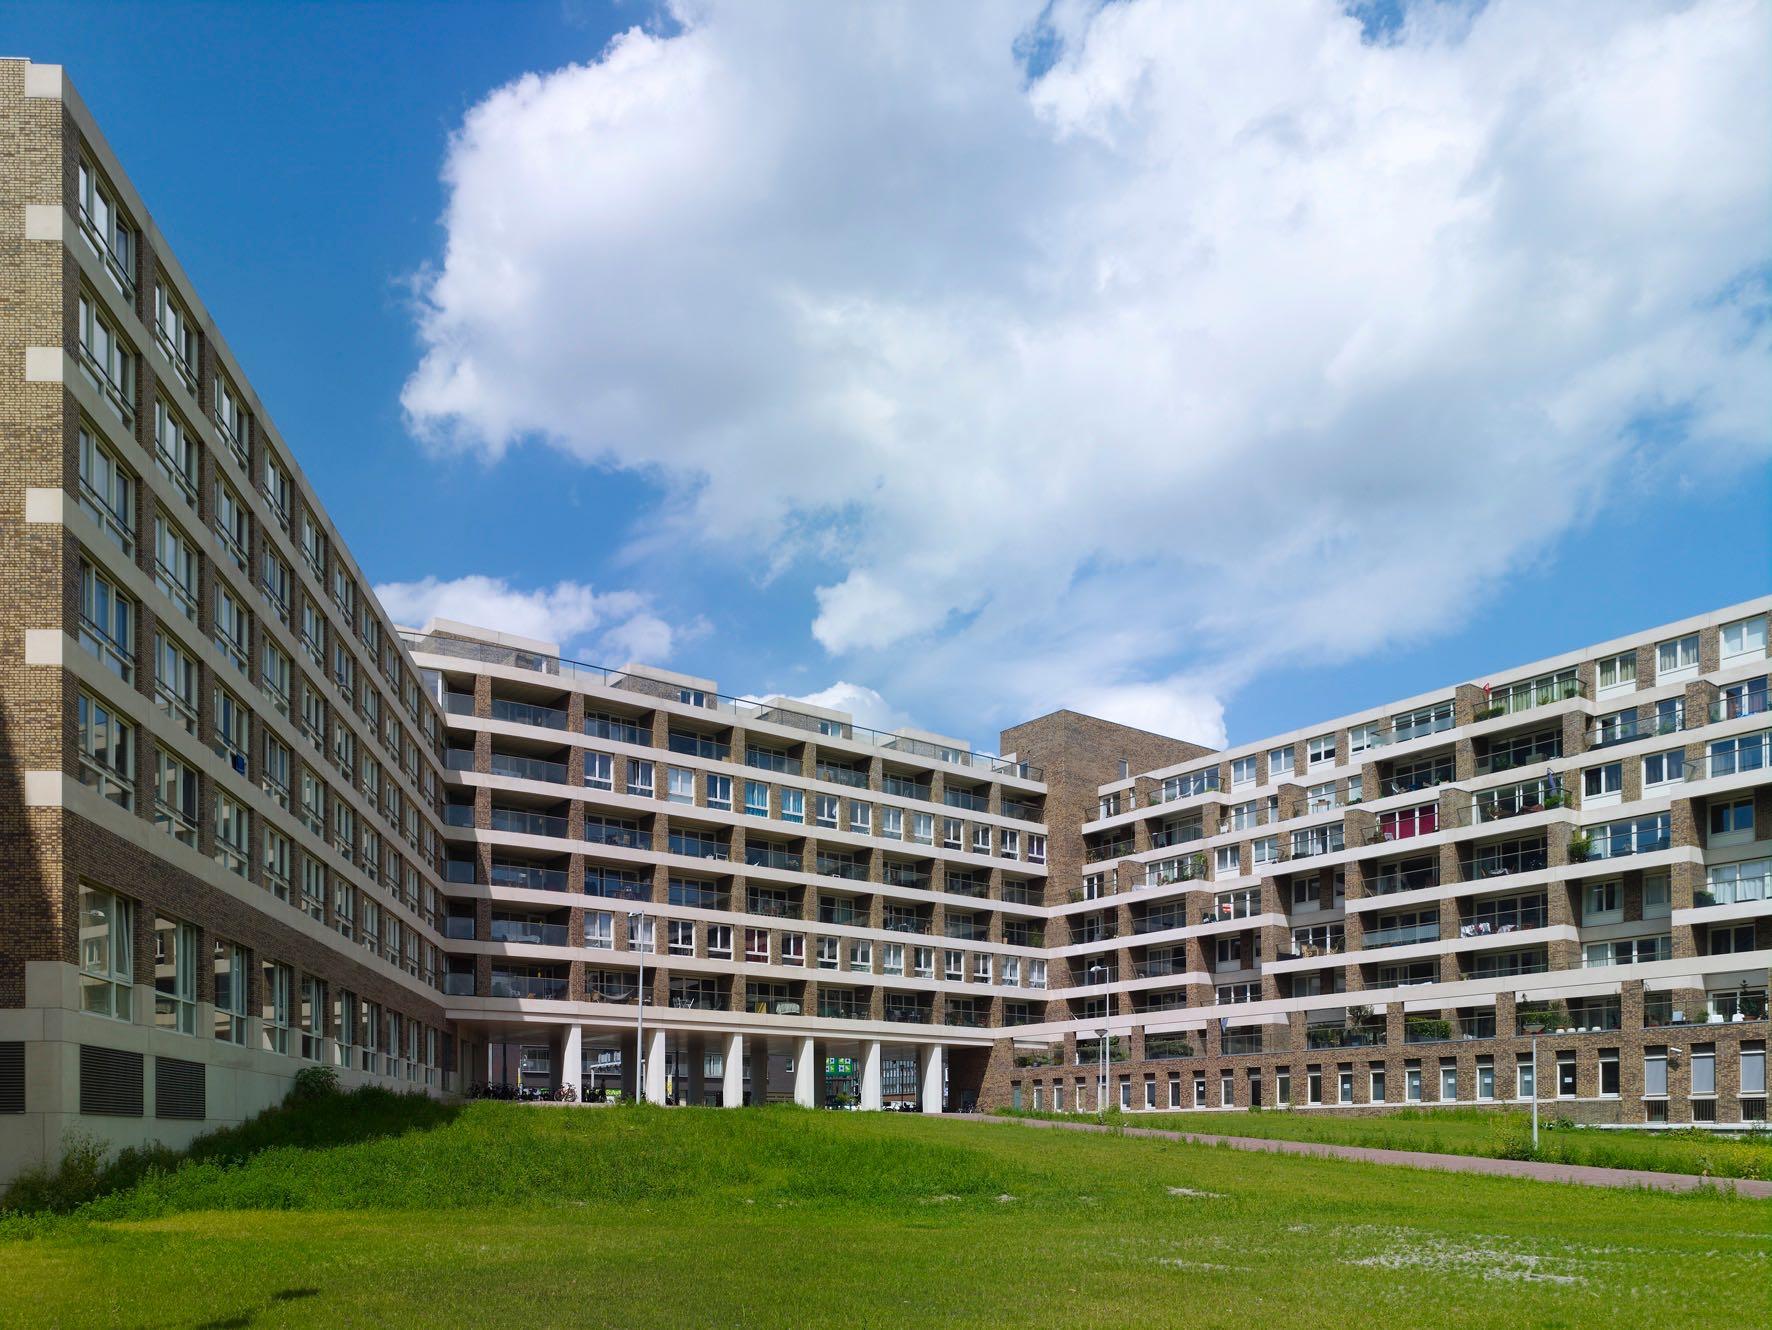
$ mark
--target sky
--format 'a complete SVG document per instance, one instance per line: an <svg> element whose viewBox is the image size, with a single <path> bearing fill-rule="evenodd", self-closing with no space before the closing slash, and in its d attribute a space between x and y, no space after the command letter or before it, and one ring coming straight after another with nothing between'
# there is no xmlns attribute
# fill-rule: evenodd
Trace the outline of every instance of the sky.
<svg viewBox="0 0 1772 1330"><path fill-rule="evenodd" d="M1248 741L1765 593L1772 578L1772 76L1772 7L1743 0L1233 5L1150 0L877 4L685 3L84 5L0 3L0 51L65 65L360 563L403 621L441 614L561 642L575 657L616 666L634 658L717 679L725 693L795 696L992 745L999 728L1064 705L1210 744Z"/></svg>

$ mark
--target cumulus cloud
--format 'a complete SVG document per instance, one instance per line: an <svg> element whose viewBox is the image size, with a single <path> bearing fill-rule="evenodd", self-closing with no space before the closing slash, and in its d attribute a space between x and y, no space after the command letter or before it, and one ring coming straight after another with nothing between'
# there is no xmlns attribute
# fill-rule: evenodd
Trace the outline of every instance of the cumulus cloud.
<svg viewBox="0 0 1772 1330"><path fill-rule="evenodd" d="M881 731L891 731L905 726L908 722L904 714L894 707L876 690L865 685L840 680L826 688L812 693L799 695L794 699L814 706L848 713L857 725Z"/></svg>
<svg viewBox="0 0 1772 1330"><path fill-rule="evenodd" d="M429 577L416 581L379 584L374 590L391 617L402 624L420 628L431 618L441 618L549 642L569 648L582 642L601 659L624 663L631 659L657 663L668 659L681 634L651 610L648 597L632 591L597 592L585 584L563 579L552 586L522 590L501 577L470 575L448 580ZM691 637L700 629L690 625Z"/></svg>
<svg viewBox="0 0 1772 1330"><path fill-rule="evenodd" d="M1767 284L1772 88L1763 71L1772 11L1748 0L1413 6L1381 37L1332 2L839 5L711 2L672 6L667 24L626 32L593 60L517 80L475 105L450 143L445 254L422 286L422 359L403 391L410 422L432 446L498 456L525 439L657 478L665 495L648 525L684 549L743 547L774 565L816 558L825 575L806 614L822 648L913 704L951 691L955 677L992 679L985 711L1002 717L1091 699L1151 728L1222 735L1220 696L1272 662L1354 655L1447 629L1640 479L1761 462L1772 412Z"/></svg>

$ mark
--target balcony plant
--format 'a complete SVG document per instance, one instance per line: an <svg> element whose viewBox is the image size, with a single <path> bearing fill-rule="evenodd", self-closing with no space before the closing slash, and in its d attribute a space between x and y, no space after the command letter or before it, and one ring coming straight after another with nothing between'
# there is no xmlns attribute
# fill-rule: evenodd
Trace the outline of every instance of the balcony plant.
<svg viewBox="0 0 1772 1330"><path fill-rule="evenodd" d="M1506 713L1506 705L1496 702L1490 702L1473 709L1473 722L1479 722L1496 718Z"/></svg>
<svg viewBox="0 0 1772 1330"><path fill-rule="evenodd" d="M1592 852L1592 840L1588 833L1578 830L1571 833L1568 842L1568 858L1570 863L1584 863L1588 861Z"/></svg>
<svg viewBox="0 0 1772 1330"><path fill-rule="evenodd" d="M1411 1042L1431 1042L1449 1040L1451 1035L1451 1023L1445 1019L1415 1017L1406 1019L1406 1035Z"/></svg>

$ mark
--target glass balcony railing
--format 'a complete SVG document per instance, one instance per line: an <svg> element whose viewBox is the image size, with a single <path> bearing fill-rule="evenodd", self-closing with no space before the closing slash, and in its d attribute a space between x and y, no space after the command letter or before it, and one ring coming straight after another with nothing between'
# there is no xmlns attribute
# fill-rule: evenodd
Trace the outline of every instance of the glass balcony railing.
<svg viewBox="0 0 1772 1330"><path fill-rule="evenodd" d="M567 818L513 809L495 807L490 810L489 824L492 829L511 833L562 838L568 834Z"/></svg>
<svg viewBox="0 0 1772 1330"><path fill-rule="evenodd" d="M868 912L850 905L825 902L818 907L818 922L827 924L850 925L865 925L868 921Z"/></svg>
<svg viewBox="0 0 1772 1330"><path fill-rule="evenodd" d="M1373 882L1373 894L1380 895L1417 890L1440 885L1440 867L1437 862L1410 868L1381 869Z"/></svg>
<svg viewBox="0 0 1772 1330"><path fill-rule="evenodd" d="M638 746L648 746L651 741L650 731L635 723L606 716L586 716L583 725L584 734L591 737L597 737Z"/></svg>
<svg viewBox="0 0 1772 1330"><path fill-rule="evenodd" d="M1605 860L1664 850L1671 845L1671 817L1663 814L1658 816L1588 828L1584 830L1585 841L1572 839L1570 849L1572 861Z"/></svg>
<svg viewBox="0 0 1772 1330"><path fill-rule="evenodd" d="M475 921L472 917L450 916L444 920L444 937L456 940L473 940L475 936Z"/></svg>
<svg viewBox="0 0 1772 1330"><path fill-rule="evenodd" d="M883 779L883 789L885 793L895 796L926 801L930 798L931 790L928 784L914 780L888 775Z"/></svg>
<svg viewBox="0 0 1772 1330"><path fill-rule="evenodd" d="M1440 924L1436 921L1371 929L1366 931L1362 941L1363 948L1369 950L1438 940L1440 936Z"/></svg>
<svg viewBox="0 0 1772 1330"><path fill-rule="evenodd" d="M1541 846L1506 849L1479 849L1470 861L1465 876L1469 879L1483 879L1544 870L1548 865L1548 852Z"/></svg>
<svg viewBox="0 0 1772 1330"><path fill-rule="evenodd" d="M548 782L564 783L568 780L566 763L495 752L491 756L490 766L492 774L516 778Z"/></svg>
<svg viewBox="0 0 1772 1330"><path fill-rule="evenodd" d="M475 992L475 979L473 973L451 972L444 975L444 994L452 996L473 996Z"/></svg>
<svg viewBox="0 0 1772 1330"><path fill-rule="evenodd" d="M1190 921L1182 908L1142 915L1134 918L1132 926L1133 933L1140 934L1176 929L1188 926Z"/></svg>
<svg viewBox="0 0 1772 1330"><path fill-rule="evenodd" d="M564 891L568 888L566 870L496 862L491 865L490 879L496 885L555 891Z"/></svg>
<svg viewBox="0 0 1772 1330"><path fill-rule="evenodd" d="M586 895L609 899L640 901L650 901L652 897L652 885L649 881L643 882L593 870L588 868L585 874L585 891Z"/></svg>
<svg viewBox="0 0 1772 1330"><path fill-rule="evenodd" d="M497 998L564 1000L568 993L568 980L564 977L513 975L503 974L495 970L491 977L490 995Z"/></svg>
<svg viewBox="0 0 1772 1330"><path fill-rule="evenodd" d="M457 827L472 828L475 824L474 807L470 804L446 804L444 810L444 820L446 825Z"/></svg>
<svg viewBox="0 0 1772 1330"><path fill-rule="evenodd" d="M552 729L565 729L567 725L567 714L563 709L504 699L493 698L491 702L491 716L498 720Z"/></svg>
<svg viewBox="0 0 1772 1330"><path fill-rule="evenodd" d="M1566 805L1567 797L1558 780L1535 780L1477 794L1473 799L1471 809L1474 822L1486 823L1544 811Z"/></svg>
<svg viewBox="0 0 1772 1330"><path fill-rule="evenodd" d="M1712 703L1709 709L1708 720L1713 723L1766 713L1772 700L1772 690L1768 690L1763 681L1759 688L1727 695Z"/></svg>
<svg viewBox="0 0 1772 1330"><path fill-rule="evenodd" d="M1640 739L1677 733L1684 728L1684 708L1682 702L1675 702L1671 707L1650 717L1631 716L1596 721L1589 731L1589 749L1599 749Z"/></svg>
<svg viewBox="0 0 1772 1330"><path fill-rule="evenodd" d="M817 859L817 872L821 875L841 878L846 880L865 881L867 877L867 868L865 864L850 859L824 855L819 855Z"/></svg>
<svg viewBox="0 0 1772 1330"><path fill-rule="evenodd" d="M865 771L823 763L818 763L815 770L816 779L824 782L838 784L853 788L866 788L868 784L868 776Z"/></svg>
<svg viewBox="0 0 1772 1330"><path fill-rule="evenodd" d="M747 750L745 757L745 764L752 768L784 774L801 774L802 766L800 761L786 754L760 749L752 748Z"/></svg>
<svg viewBox="0 0 1772 1330"><path fill-rule="evenodd" d="M1686 764L1685 774L1688 781L1740 775L1766 770L1772 763L1772 731L1712 742L1704 759Z"/></svg>
<svg viewBox="0 0 1772 1330"><path fill-rule="evenodd" d="M652 837L650 833L630 827L614 824L586 821L582 839L587 842L618 848L637 850L650 850L652 846Z"/></svg>
<svg viewBox="0 0 1772 1330"><path fill-rule="evenodd" d="M726 846L716 839L684 833L671 832L667 837L668 853L698 858L725 861L730 857Z"/></svg>
<svg viewBox="0 0 1772 1330"><path fill-rule="evenodd" d="M1541 899L1500 908L1487 908L1476 911L1459 926L1459 937L1466 938L1505 934L1517 931L1545 927L1548 922L1547 903Z"/></svg>
<svg viewBox="0 0 1772 1330"><path fill-rule="evenodd" d="M803 870L803 856L798 853L774 849L756 845L747 845L745 851L745 863L751 867L797 872Z"/></svg>
<svg viewBox="0 0 1772 1330"><path fill-rule="evenodd" d="M1694 906L1699 907L1752 903L1772 899L1772 878L1765 875L1746 875L1722 879L1714 877L1704 887L1694 893Z"/></svg>
<svg viewBox="0 0 1772 1330"><path fill-rule="evenodd" d="M715 760L730 760L731 750L730 744L692 733L669 731L667 745L670 751L681 754Z"/></svg>
<svg viewBox="0 0 1772 1330"><path fill-rule="evenodd" d="M525 920L504 920L494 919L491 924L492 940L533 945L562 946L569 945L569 931L567 926L562 924L551 924Z"/></svg>

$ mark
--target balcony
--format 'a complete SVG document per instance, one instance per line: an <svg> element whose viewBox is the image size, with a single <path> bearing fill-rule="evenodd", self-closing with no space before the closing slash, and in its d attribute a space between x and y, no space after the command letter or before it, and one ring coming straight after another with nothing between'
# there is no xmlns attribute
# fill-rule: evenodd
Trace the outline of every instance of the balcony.
<svg viewBox="0 0 1772 1330"><path fill-rule="evenodd" d="M1664 850L1671 846L1671 819L1667 813L1655 816L1588 828L1571 836L1569 848L1570 859L1574 862L1607 860Z"/></svg>
<svg viewBox="0 0 1772 1330"><path fill-rule="evenodd" d="M568 996L568 980L563 976L541 976L506 974L495 970L491 977L490 995L495 998L563 1000Z"/></svg>
<svg viewBox="0 0 1772 1330"><path fill-rule="evenodd" d="M1755 903L1772 898L1772 879L1765 875L1740 876L1731 878L1719 878L1714 873L1705 888L1694 893L1694 907Z"/></svg>
<svg viewBox="0 0 1772 1330"><path fill-rule="evenodd" d="M725 861L729 859L729 852L725 844L714 838L685 833L673 832L667 836L668 852L672 854L708 860Z"/></svg>
<svg viewBox="0 0 1772 1330"><path fill-rule="evenodd" d="M897 1023L914 1023L927 1024L932 1022L932 1006L927 1002L919 1003L888 1000L883 1011L885 1021Z"/></svg>
<svg viewBox="0 0 1772 1330"><path fill-rule="evenodd" d="M1136 978L1143 979L1174 976L1187 973L1186 954L1178 954L1154 957L1134 962L1134 974Z"/></svg>
<svg viewBox="0 0 1772 1330"><path fill-rule="evenodd" d="M1713 741L1703 760L1687 764L1685 773L1688 780L1699 780L1737 775L1761 771L1772 765L1772 732L1743 736L1730 740Z"/></svg>
<svg viewBox="0 0 1772 1330"><path fill-rule="evenodd" d="M820 923L829 924L862 926L868 923L868 911L846 903L826 900L819 903L817 918Z"/></svg>
<svg viewBox="0 0 1772 1330"><path fill-rule="evenodd" d="M1100 844L1085 845L1085 860L1092 863L1127 857L1134 853L1134 841L1128 838Z"/></svg>
<svg viewBox="0 0 1772 1330"><path fill-rule="evenodd" d="M1765 713L1769 710L1772 693L1761 680L1759 687L1721 698L1710 705L1708 717L1710 724Z"/></svg>
<svg viewBox="0 0 1772 1330"><path fill-rule="evenodd" d="M652 846L652 837L650 833L632 827L609 823L586 820L582 839L588 843L633 850L650 850Z"/></svg>
<svg viewBox="0 0 1772 1330"><path fill-rule="evenodd" d="M1185 911L1182 907L1168 910L1153 912L1134 918L1131 929L1134 934L1142 934L1186 927L1189 922Z"/></svg>
<svg viewBox="0 0 1772 1330"><path fill-rule="evenodd" d="M562 709L498 698L491 699L490 712L493 719L544 728L567 729L567 713Z"/></svg>
<svg viewBox="0 0 1772 1330"><path fill-rule="evenodd" d="M779 918L799 918L799 910L798 905L789 899L761 894L754 891L747 896L745 912L755 915Z"/></svg>
<svg viewBox="0 0 1772 1330"><path fill-rule="evenodd" d="M632 722L608 716L587 716L582 724L585 735L638 746L649 746L651 741L650 731Z"/></svg>
<svg viewBox="0 0 1772 1330"><path fill-rule="evenodd" d="M986 812L988 805L988 799L969 790L947 787L943 794L943 802L947 806L974 812Z"/></svg>
<svg viewBox="0 0 1772 1330"><path fill-rule="evenodd" d="M1548 923L1548 911L1546 899L1540 898L1510 903L1503 906L1480 908L1459 926L1459 937L1467 938L1506 934L1517 931L1545 927Z"/></svg>
<svg viewBox="0 0 1772 1330"><path fill-rule="evenodd" d="M1475 769L1478 774L1496 774L1525 767L1538 767L1563 756L1561 731L1548 731L1521 738L1497 741L1490 751L1475 757Z"/></svg>
<svg viewBox="0 0 1772 1330"><path fill-rule="evenodd" d="M511 833L560 838L566 837L568 833L568 823L566 817L536 813L523 810L494 807L490 811L490 827L494 830Z"/></svg>
<svg viewBox="0 0 1772 1330"><path fill-rule="evenodd" d="M1370 950L1440 940L1440 923L1434 921L1372 929L1363 934L1362 949Z"/></svg>
<svg viewBox="0 0 1772 1330"><path fill-rule="evenodd" d="M862 1020L867 1019L869 1014L867 1002L853 997L841 996L827 992L821 992L819 996L818 1013L819 1017L825 1019L841 1019Z"/></svg>
<svg viewBox="0 0 1772 1330"><path fill-rule="evenodd" d="M445 974L443 992L450 996L475 996L475 976L470 972L450 972Z"/></svg>
<svg viewBox="0 0 1772 1330"><path fill-rule="evenodd" d="M1566 806L1569 800L1556 779L1525 782L1499 789L1482 792L1474 797L1471 807L1473 820L1479 824L1532 814Z"/></svg>
<svg viewBox="0 0 1772 1330"><path fill-rule="evenodd" d="M1306 1028L1306 1049L1331 1049L1373 1047L1382 1046L1386 1040L1383 1027L1373 1028L1365 1027L1357 1028L1339 1025L1321 1025Z"/></svg>
<svg viewBox="0 0 1772 1330"><path fill-rule="evenodd" d="M821 854L817 858L817 872L821 875L856 881L867 881L867 865L850 858Z"/></svg>
<svg viewBox="0 0 1772 1330"><path fill-rule="evenodd" d="M1002 816L1025 821L1038 822L1042 820L1043 810L1035 804L1004 797L1001 802Z"/></svg>
<svg viewBox="0 0 1772 1330"><path fill-rule="evenodd" d="M1640 739L1674 734L1684 728L1684 703L1676 701L1672 706L1647 719L1634 715L1621 718L1597 720L1589 730L1589 749L1596 750Z"/></svg>
<svg viewBox="0 0 1772 1330"><path fill-rule="evenodd" d="M1423 889L1439 885L1441 880L1439 863L1435 861L1415 867L1405 868L1399 867L1381 868L1373 884L1373 895L1381 895Z"/></svg>
<svg viewBox="0 0 1772 1330"><path fill-rule="evenodd" d="M566 783L568 779L566 763L495 752L491 754L490 769L493 775L547 782Z"/></svg>
<svg viewBox="0 0 1772 1330"><path fill-rule="evenodd" d="M494 919L491 924L491 937L495 941L533 945L556 946L570 946L568 926L561 924L551 924L527 920L506 920Z"/></svg>
<svg viewBox="0 0 1772 1330"><path fill-rule="evenodd" d="M598 871L592 867L585 870L584 886L586 895L607 899L639 901L650 901L652 897L652 885L650 880L642 881L614 873Z"/></svg>
<svg viewBox="0 0 1772 1330"><path fill-rule="evenodd" d="M842 785L853 788L865 789L868 785L867 771L823 762L818 762L815 769L816 778L820 781Z"/></svg>
<svg viewBox="0 0 1772 1330"><path fill-rule="evenodd" d="M932 924L932 917L912 912L901 912L888 909L883 915L882 928L888 931L909 933L928 932Z"/></svg>
<svg viewBox="0 0 1772 1330"><path fill-rule="evenodd" d="M798 853L748 843L745 849L745 861L748 867L798 872L803 870L803 856Z"/></svg>
<svg viewBox="0 0 1772 1330"><path fill-rule="evenodd" d="M1545 870L1548 865L1547 849L1541 845L1512 848L1478 849L1466 866L1465 877L1472 880L1496 878L1509 875Z"/></svg>
<svg viewBox="0 0 1772 1330"><path fill-rule="evenodd" d="M444 821L447 826L470 828L475 827L475 816L473 804L452 804L445 804L444 813Z"/></svg>
<svg viewBox="0 0 1772 1330"><path fill-rule="evenodd" d="M537 890L566 891L568 887L567 874L564 869L554 869L494 861L491 866L490 879L493 885L517 887Z"/></svg>
<svg viewBox="0 0 1772 1330"><path fill-rule="evenodd" d="M887 794L901 797L926 801L930 799L931 788L928 783L887 774L883 782L883 791Z"/></svg>
<svg viewBox="0 0 1772 1330"><path fill-rule="evenodd" d="M447 916L444 921L444 937L455 940L473 940L476 934L474 917L470 916Z"/></svg>
<svg viewBox="0 0 1772 1330"><path fill-rule="evenodd" d="M981 899L989 896L988 880L974 876L959 874L951 874L944 878L943 889L947 894L969 898Z"/></svg>
<svg viewBox="0 0 1772 1330"><path fill-rule="evenodd" d="M989 1014L987 1009L980 1008L958 1007L951 999L944 1010L942 1023L946 1026L976 1028L988 1025Z"/></svg>
<svg viewBox="0 0 1772 1330"><path fill-rule="evenodd" d="M1166 825L1153 831L1151 838L1152 848L1167 848L1186 844L1202 839L1204 826L1196 821L1177 825Z"/></svg>
<svg viewBox="0 0 1772 1330"><path fill-rule="evenodd" d="M783 774L799 775L802 771L802 762L784 753L755 748L748 748L745 757L745 765L752 768Z"/></svg>
<svg viewBox="0 0 1772 1330"><path fill-rule="evenodd" d="M1572 669L1491 690L1487 703L1477 705L1472 719L1481 721L1525 711L1586 695L1586 689Z"/></svg>
<svg viewBox="0 0 1772 1330"><path fill-rule="evenodd" d="M730 744L696 734L673 730L668 733L667 746L671 752L714 760L725 761L730 760L731 750Z"/></svg>
<svg viewBox="0 0 1772 1330"><path fill-rule="evenodd" d="M931 874L908 866L888 862L883 865L882 880L886 884L898 887L925 890L931 889L932 881Z"/></svg>
<svg viewBox="0 0 1772 1330"><path fill-rule="evenodd" d="M729 908L730 898L726 892L694 882L673 880L669 884L667 898L670 904L693 908L724 911Z"/></svg>

